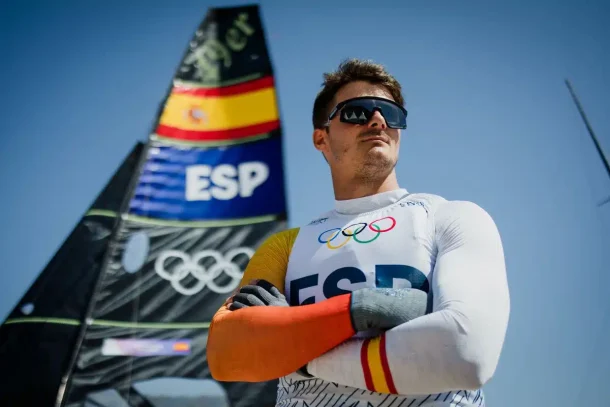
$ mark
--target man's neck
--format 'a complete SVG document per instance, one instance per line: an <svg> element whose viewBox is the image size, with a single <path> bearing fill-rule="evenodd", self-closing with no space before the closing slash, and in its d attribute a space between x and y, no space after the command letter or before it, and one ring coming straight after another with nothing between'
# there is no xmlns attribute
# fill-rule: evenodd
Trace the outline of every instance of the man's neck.
<svg viewBox="0 0 610 407"><path fill-rule="evenodd" d="M333 185L335 197L336 200L346 200L360 198L394 190L399 189L399 187L395 172L393 170L388 176L380 179L368 180L356 179L344 180L340 180L333 177Z"/></svg>

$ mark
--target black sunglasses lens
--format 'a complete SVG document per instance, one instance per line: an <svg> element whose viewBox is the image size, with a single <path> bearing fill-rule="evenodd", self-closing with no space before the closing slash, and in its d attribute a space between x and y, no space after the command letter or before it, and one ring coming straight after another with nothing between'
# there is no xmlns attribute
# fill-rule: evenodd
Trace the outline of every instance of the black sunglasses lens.
<svg viewBox="0 0 610 407"><path fill-rule="evenodd" d="M388 126L392 128L401 128L403 125L403 123L406 124L406 118L401 110L397 107L393 105L386 105L381 107L381 111Z"/></svg>
<svg viewBox="0 0 610 407"><path fill-rule="evenodd" d="M341 116L341 121L353 124L360 124L362 125L368 123L372 115L370 111L365 108L361 106L346 106L342 109Z"/></svg>
<svg viewBox="0 0 610 407"><path fill-rule="evenodd" d="M380 111L389 128L406 128L406 115L402 109L391 103L382 100L374 99L362 99L349 102L345 105L341 111L341 121L353 124L367 124L376 109Z"/></svg>

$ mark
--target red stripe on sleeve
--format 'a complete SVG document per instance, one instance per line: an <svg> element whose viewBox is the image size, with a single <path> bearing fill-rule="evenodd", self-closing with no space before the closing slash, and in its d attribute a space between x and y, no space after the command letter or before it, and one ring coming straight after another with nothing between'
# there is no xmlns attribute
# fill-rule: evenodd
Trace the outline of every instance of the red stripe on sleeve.
<svg viewBox="0 0 610 407"><path fill-rule="evenodd" d="M398 394L396 389L390 369L387 357L386 346L386 339L385 334L382 334L380 341L380 349L382 368L385 376L386 382L391 393L394 394Z"/></svg>
<svg viewBox="0 0 610 407"><path fill-rule="evenodd" d="M369 364L368 359L368 347L371 339L366 339L362 345L361 350L361 362L363 370L366 385L367 389L371 391L375 391Z"/></svg>

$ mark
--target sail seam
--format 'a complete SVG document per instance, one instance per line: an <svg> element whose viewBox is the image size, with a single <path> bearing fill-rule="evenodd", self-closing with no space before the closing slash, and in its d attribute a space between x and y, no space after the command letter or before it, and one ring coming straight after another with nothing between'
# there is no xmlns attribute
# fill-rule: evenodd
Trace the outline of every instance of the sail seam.
<svg viewBox="0 0 610 407"><path fill-rule="evenodd" d="M185 87L207 89L211 89L234 85L258 79L263 77L263 73L256 73L225 81L219 81L213 84L203 84L201 83L176 79L172 82L175 87Z"/></svg>
<svg viewBox="0 0 610 407"><path fill-rule="evenodd" d="M151 140L171 146L182 146L205 147L210 147L227 146L243 144L251 142L263 140L269 138L273 135L273 132L266 132L268 133L259 134L234 140L203 141L190 141L166 137L155 133L150 136Z"/></svg>
<svg viewBox="0 0 610 407"><path fill-rule="evenodd" d="M281 218L282 214L266 215L254 217L223 220L197 221L188 221L166 220L145 217L129 214L124 214L122 219L138 223L165 226L199 227L224 227L246 225L273 221Z"/></svg>
<svg viewBox="0 0 610 407"><path fill-rule="evenodd" d="M135 322L131 322L108 320L92 320L87 324L94 326L119 327L131 328L168 329L200 329L209 328L211 322L178 323L157 323ZM54 318L31 317L27 317L25 318L15 318L7 319L3 325L32 323L69 325L78 326L82 323L76 319Z"/></svg>

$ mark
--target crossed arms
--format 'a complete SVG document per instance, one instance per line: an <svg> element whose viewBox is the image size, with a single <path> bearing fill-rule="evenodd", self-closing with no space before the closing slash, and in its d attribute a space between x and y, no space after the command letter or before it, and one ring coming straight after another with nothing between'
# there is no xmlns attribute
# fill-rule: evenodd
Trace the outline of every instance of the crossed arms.
<svg viewBox="0 0 610 407"><path fill-rule="evenodd" d="M354 339L355 330L350 320L350 301L352 294L344 294L315 304L293 307L251 307L235 312L228 309L231 299L214 316L210 329L207 348L208 363L214 379L222 381L262 381L278 378L294 372L306 365L309 373L315 377L345 385L382 392L404 394L427 394L456 390L480 388L493 374L498 362L507 326L510 306L502 245L494 222L486 212L472 203L452 201L443 203L435 213L436 241L438 251L431 281L431 287L434 297L432 312L399 325L372 339ZM242 286L254 279L266 279L282 291L289 251L298 231L289 230L269 239L251 260L244 275Z"/></svg>

